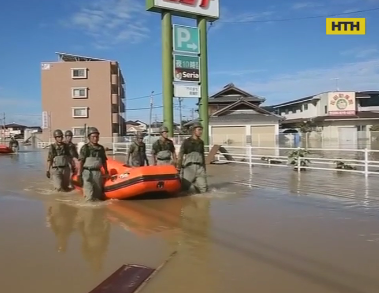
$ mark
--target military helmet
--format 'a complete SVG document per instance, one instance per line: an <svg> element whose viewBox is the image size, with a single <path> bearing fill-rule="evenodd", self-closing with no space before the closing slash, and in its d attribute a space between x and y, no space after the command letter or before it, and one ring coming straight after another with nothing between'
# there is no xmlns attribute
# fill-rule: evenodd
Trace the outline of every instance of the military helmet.
<svg viewBox="0 0 379 293"><path fill-rule="evenodd" d="M192 126L192 129L195 130L197 128L203 128L203 127L200 122L194 122Z"/></svg>
<svg viewBox="0 0 379 293"><path fill-rule="evenodd" d="M65 130L65 136L71 136L72 137L73 136L73 132L71 130L67 130L66 132Z"/></svg>
<svg viewBox="0 0 379 293"><path fill-rule="evenodd" d="M59 137L63 137L63 134L62 130L58 129L54 131L53 134L54 138Z"/></svg>
<svg viewBox="0 0 379 293"><path fill-rule="evenodd" d="M169 131L167 127L165 126L161 126L159 130L160 133L167 132Z"/></svg>
<svg viewBox="0 0 379 293"><path fill-rule="evenodd" d="M89 127L88 130L88 137L93 134L100 134L97 128L95 127Z"/></svg>

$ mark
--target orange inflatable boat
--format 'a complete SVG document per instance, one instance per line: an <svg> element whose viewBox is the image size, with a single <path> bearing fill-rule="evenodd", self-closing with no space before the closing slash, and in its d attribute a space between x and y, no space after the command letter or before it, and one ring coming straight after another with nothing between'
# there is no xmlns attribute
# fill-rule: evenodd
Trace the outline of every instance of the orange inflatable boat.
<svg viewBox="0 0 379 293"><path fill-rule="evenodd" d="M178 193L181 188L181 184L179 175L175 167L171 165L163 166L155 166L133 167L124 164L124 163L109 159L108 160L108 169L111 176L111 179L105 181L104 186L104 192L107 199L126 199L135 197L149 193L167 193L171 195ZM73 183L76 189L82 190L81 189L77 182L77 176L73 174Z"/></svg>
<svg viewBox="0 0 379 293"><path fill-rule="evenodd" d="M0 145L0 155L1 153L4 154L8 154L13 153L12 149L7 146L4 145Z"/></svg>

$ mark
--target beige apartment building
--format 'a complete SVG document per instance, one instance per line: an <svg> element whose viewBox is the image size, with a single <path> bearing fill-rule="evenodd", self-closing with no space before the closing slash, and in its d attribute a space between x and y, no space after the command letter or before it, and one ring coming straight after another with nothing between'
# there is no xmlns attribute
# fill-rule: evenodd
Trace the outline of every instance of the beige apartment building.
<svg viewBox="0 0 379 293"><path fill-rule="evenodd" d="M41 66L41 85L42 109L45 114L43 125L43 132L42 136L44 141L48 141L54 129L71 130L74 134L74 139L77 141L82 139L85 133L85 126L93 126L98 128L101 134L101 142L111 142L126 134L124 114L125 112L125 98L124 79L120 68L118 62L114 61L67 54L63 53L56 53L58 56L58 61L54 62L43 62Z"/></svg>

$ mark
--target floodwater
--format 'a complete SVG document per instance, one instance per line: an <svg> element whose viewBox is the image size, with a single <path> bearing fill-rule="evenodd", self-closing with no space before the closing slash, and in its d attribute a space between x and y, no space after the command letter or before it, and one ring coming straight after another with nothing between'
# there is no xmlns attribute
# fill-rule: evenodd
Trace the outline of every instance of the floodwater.
<svg viewBox="0 0 379 293"><path fill-rule="evenodd" d="M359 175L312 172L301 174L278 168L253 167L252 174L244 166L210 166L208 172L212 191L208 194L182 198L138 201L111 201L95 204L83 204L76 192L60 195L51 192L51 185L44 177L44 152L28 149L17 155L0 155L0 235L1 292L14 293L24 292L87 293L123 264L140 264L158 268L174 251L178 252L143 289L143 293L210 292L228 293L232 291L268 293L377 293L379 289L379 222L377 184Z"/></svg>

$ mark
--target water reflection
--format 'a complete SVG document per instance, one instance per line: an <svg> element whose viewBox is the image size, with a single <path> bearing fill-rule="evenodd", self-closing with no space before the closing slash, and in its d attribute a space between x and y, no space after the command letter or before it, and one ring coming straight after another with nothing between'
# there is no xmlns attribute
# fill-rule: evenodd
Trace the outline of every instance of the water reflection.
<svg viewBox="0 0 379 293"><path fill-rule="evenodd" d="M76 231L80 233L82 242L81 249L83 258L88 262L93 270L100 271L102 267L107 251L110 239L110 225L106 217L107 212L105 207L82 207L78 208L69 204L58 202L54 202L47 208L47 219L46 217L47 226L54 232L56 239L56 250L60 253L65 253L67 250L70 237Z"/></svg>
<svg viewBox="0 0 379 293"><path fill-rule="evenodd" d="M69 239L75 229L75 222L78 212L76 208L68 205L57 202L54 202L48 207L46 220L47 226L51 228L56 237L56 250L63 253L67 251L68 243Z"/></svg>
<svg viewBox="0 0 379 293"><path fill-rule="evenodd" d="M150 236L156 234L167 238L171 238L176 230L180 228L182 209L188 204L188 200L183 198L173 198L175 199L140 201L121 201L108 206L108 218L111 222L119 225L138 236Z"/></svg>
<svg viewBox="0 0 379 293"><path fill-rule="evenodd" d="M79 210L77 224L78 230L82 237L82 254L84 259L90 264L91 268L99 272L102 268L103 264L107 251L110 240L110 224L106 218L106 211L105 207L98 207L94 208L90 207L84 207Z"/></svg>
<svg viewBox="0 0 379 293"><path fill-rule="evenodd" d="M179 239L179 244L177 248L178 253L174 261L172 266L167 266L166 272L166 277L162 276L162 280L169 278L175 280L175 285L165 282L157 280L154 289L158 292L174 292L174 285L176 290L184 293L197 291L201 288L207 288L208 292L217 292L216 287L218 283L215 278L216 267L214 258L215 252L210 233L211 231L211 225L210 198L194 197L189 200L188 205L183 209L181 225L181 233Z"/></svg>

